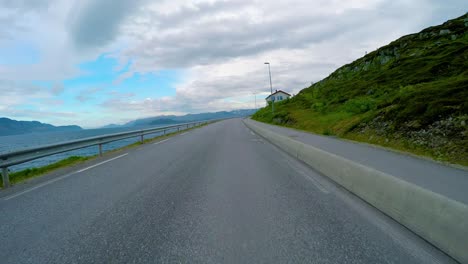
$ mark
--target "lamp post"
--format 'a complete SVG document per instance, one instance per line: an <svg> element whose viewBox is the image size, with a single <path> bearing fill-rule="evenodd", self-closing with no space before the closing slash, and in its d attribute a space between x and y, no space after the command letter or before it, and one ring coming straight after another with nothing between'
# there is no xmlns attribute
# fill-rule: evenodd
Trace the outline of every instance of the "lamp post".
<svg viewBox="0 0 468 264"><path fill-rule="evenodd" d="M256 94L254 91L253 95L254 93L254 101L255 103L254 102L255 108L256 111L257 109L256 98Z"/></svg>
<svg viewBox="0 0 468 264"><path fill-rule="evenodd" d="M270 86L271 92L270 97L273 93L272 87L272 83L271 72L270 63L268 62L263 63L268 65L269 74ZM272 113L274 113L274 101L273 97L270 99L272 103Z"/></svg>

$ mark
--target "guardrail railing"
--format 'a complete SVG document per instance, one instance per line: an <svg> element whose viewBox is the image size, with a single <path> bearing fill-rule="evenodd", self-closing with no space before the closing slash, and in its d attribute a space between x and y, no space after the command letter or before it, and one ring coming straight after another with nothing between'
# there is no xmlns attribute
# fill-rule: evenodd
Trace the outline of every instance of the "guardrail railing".
<svg viewBox="0 0 468 264"><path fill-rule="evenodd" d="M204 124L214 122L219 120L205 120L207 121L202 121L186 123L175 125L146 129L117 133L109 134L81 139L42 146L1 154L0 155L0 167L2 171L3 187L7 189L10 185L8 167L52 155L93 146L98 146L98 152L101 157L103 153L102 146L107 143L134 137L140 137L140 141L143 143L145 135L161 132L165 135L168 130L173 130L177 129L177 131L183 130Z"/></svg>

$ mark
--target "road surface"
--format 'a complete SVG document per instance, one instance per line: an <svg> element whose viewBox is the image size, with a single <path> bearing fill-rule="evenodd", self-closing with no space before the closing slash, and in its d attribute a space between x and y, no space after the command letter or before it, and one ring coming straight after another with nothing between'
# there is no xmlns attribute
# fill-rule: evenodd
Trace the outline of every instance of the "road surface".
<svg viewBox="0 0 468 264"><path fill-rule="evenodd" d="M0 263L454 263L450 258L389 218L251 132L239 118L220 122L172 137L167 140L112 154L62 175L45 176L31 183L0 192Z"/></svg>
<svg viewBox="0 0 468 264"><path fill-rule="evenodd" d="M330 137L313 134L293 129L256 122L256 124L269 129L275 132L335 154L402 179L457 201L468 204L468 170L451 167L428 160L407 155L364 144L361 144Z"/></svg>

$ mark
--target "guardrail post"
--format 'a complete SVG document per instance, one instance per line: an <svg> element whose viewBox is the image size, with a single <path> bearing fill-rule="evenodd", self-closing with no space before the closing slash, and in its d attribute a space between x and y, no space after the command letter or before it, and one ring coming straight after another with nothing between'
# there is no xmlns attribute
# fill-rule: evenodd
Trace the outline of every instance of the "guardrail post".
<svg viewBox="0 0 468 264"><path fill-rule="evenodd" d="M0 155L0 176L4 183L5 188L9 187L10 183L8 167L55 154L83 148L98 146L99 157L104 155L103 145L111 142L130 138L134 139L139 137L140 141L144 144L144 135L158 134L162 131L164 136L175 132L177 127L177 132L179 132L186 127L187 129L207 123L206 121L198 121L183 124L179 124L161 127L156 127L148 129L143 129L132 131L104 135L69 141L58 144L53 144L46 146L31 148ZM13 162L8 159L14 158Z"/></svg>
<svg viewBox="0 0 468 264"><path fill-rule="evenodd" d="M7 188L10 187L9 177L8 173L8 169L7 167L3 167L2 170L3 187L3 188Z"/></svg>

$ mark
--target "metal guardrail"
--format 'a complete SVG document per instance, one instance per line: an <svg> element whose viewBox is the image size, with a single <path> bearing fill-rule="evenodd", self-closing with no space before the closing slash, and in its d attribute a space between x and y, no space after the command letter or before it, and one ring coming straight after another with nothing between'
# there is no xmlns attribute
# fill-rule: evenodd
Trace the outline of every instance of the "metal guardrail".
<svg viewBox="0 0 468 264"><path fill-rule="evenodd" d="M108 143L134 137L140 137L140 142L143 143L145 135L161 132L162 131L164 136L168 130L175 130L179 131L204 124L214 122L219 120L209 120L203 121L194 122L162 127L124 132L92 137L42 146L1 154L0 155L0 167L2 170L2 176L4 189L10 187L8 171L8 167L52 155L93 146L98 146L98 152L101 157L103 153L102 145Z"/></svg>

